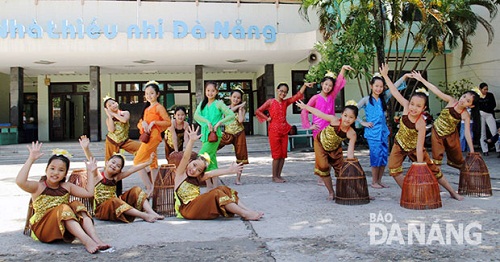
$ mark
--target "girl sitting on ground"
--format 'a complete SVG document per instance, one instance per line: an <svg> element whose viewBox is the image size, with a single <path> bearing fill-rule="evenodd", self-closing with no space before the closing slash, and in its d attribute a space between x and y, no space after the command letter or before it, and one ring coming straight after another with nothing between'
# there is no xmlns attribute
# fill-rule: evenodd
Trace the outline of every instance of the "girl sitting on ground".
<svg viewBox="0 0 500 262"><path fill-rule="evenodd" d="M37 141L28 146L29 154L28 158L16 177L16 184L23 190L31 194L33 203L34 215L29 219L33 239L48 243L58 240L63 240L66 242L72 242L76 237L81 241L89 253L95 253L100 250L106 250L112 246L103 242L97 234L91 217L84 204L78 201L69 202L70 195L83 198L93 197L94 190L93 175L88 176L88 181L86 189L71 183L65 182L70 163L68 151L62 150L55 150L53 155L49 158L47 166L45 171L46 175L38 182L28 180L29 171L34 162L44 155L41 150L42 144ZM90 161L85 163L88 174L95 174L97 170L97 165L95 159L91 158Z"/></svg>
<svg viewBox="0 0 500 262"><path fill-rule="evenodd" d="M95 192L94 197L96 206L95 209L95 217L101 220L120 221L128 223L133 221L137 216L148 222L154 222L158 219L164 219L164 217L153 211L150 204L147 200L146 194L139 186L135 186L128 190L118 197L116 194L116 188L117 182L140 170L145 168L151 164L154 158L154 153L151 153L150 159L146 162L133 166L124 172L122 169L125 164L125 158L120 154L115 154L107 161L103 170L97 176L95 180ZM89 147L90 141L84 134L79 140L81 146L85 153L87 159L94 159Z"/></svg>
<svg viewBox="0 0 500 262"><path fill-rule="evenodd" d="M228 174L234 174L240 172L243 168L242 164L233 163L229 168L223 169L216 169L205 173L209 163L208 154L192 159L191 154L194 142L202 136L197 134L199 128L188 127L188 133L189 139L182 158L176 170L175 183L176 211L178 217L182 217L187 219L200 220L215 219L220 216L231 217L236 214L247 220L258 220L263 216L262 212L255 211L248 208L240 202L236 191L226 186L219 186L201 195L199 183L208 179Z"/></svg>

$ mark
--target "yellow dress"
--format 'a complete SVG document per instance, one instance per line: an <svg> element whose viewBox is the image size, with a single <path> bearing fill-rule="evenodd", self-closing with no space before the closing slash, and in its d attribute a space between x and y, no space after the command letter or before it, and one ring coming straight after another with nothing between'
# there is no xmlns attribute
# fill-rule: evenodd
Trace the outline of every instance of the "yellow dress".
<svg viewBox="0 0 500 262"><path fill-rule="evenodd" d="M84 205L78 201L73 201L69 204L69 192L61 186L55 189L50 188L47 186L44 190L33 202L34 215L30 219L30 224L32 231L31 237L42 242L50 242L63 239L66 242L72 242L75 238L65 227L64 221L69 220L74 220L80 223L82 222L81 212L86 212L89 217L91 217Z"/></svg>

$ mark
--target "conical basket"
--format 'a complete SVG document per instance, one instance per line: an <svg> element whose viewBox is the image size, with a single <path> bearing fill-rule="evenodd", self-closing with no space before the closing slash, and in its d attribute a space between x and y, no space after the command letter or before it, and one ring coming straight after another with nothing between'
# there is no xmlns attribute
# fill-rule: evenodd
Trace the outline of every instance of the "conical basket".
<svg viewBox="0 0 500 262"><path fill-rule="evenodd" d="M437 180L428 167L426 163L412 163L412 164L404 180L400 202L400 206L406 208L419 210L440 208L442 205L439 186Z"/></svg>

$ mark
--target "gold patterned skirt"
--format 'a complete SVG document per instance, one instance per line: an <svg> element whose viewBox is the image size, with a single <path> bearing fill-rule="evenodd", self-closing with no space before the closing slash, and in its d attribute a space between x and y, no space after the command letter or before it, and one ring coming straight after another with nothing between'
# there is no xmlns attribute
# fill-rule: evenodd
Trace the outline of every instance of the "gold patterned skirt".
<svg viewBox="0 0 500 262"><path fill-rule="evenodd" d="M230 217L234 216L234 214L229 212L225 209L225 205L232 203L238 203L238 199L237 192L226 186L219 186L205 193L192 200L187 204L183 204L179 207L179 211L185 219L198 220L204 220L215 219L219 217L219 216Z"/></svg>

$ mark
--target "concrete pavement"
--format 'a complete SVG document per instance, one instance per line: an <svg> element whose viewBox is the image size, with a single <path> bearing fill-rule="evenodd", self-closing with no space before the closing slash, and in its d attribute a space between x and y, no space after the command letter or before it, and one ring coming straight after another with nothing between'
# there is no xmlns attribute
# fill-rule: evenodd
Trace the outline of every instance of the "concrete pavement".
<svg viewBox="0 0 500 262"><path fill-rule="evenodd" d="M85 252L83 246L77 242L72 244L44 244L35 242L22 234L25 221L29 195L15 186L15 177L28 155L26 145L0 145L0 206L2 211L0 215L0 261L57 259L65 261L112 260L118 259L123 260L216 261L222 260L245 261L381 261L418 260L461 261L493 261L500 257L500 240L499 219L500 161L494 153L484 159L489 168L494 196L481 198L467 197L461 202L449 198L448 192L441 192L443 208L431 210L410 210L399 207L400 190L392 178L386 175L382 180L391 187L387 189L370 189L370 194L377 199L366 205L354 206L339 205L327 200L326 188L315 185L317 178L313 176L314 154L311 150L298 149L290 153L283 171L283 176L288 182L281 184L271 183L271 159L266 136L252 136L248 138L250 164L245 167L241 186L233 186L234 175L224 177L223 182L238 191L241 199L247 206L264 212L266 216L260 221L247 222L237 218L208 221L189 221L170 217L152 224L137 220L131 224L95 220L96 227L101 237L115 247L116 252L91 255ZM73 153L71 168L83 167L84 156L77 142L43 144L47 154L33 166L29 177L36 180L42 175L51 149L57 147L66 149ZM371 178L367 149L354 152L367 174L368 184ZM220 166L224 166L235 160L231 146L221 150L218 158ZM459 171L443 165L443 172L454 188L458 188ZM90 148L102 165L104 142L92 143ZM134 175L124 181L124 188L143 183ZM163 144L158 151L160 159L164 159ZM131 165L132 157L127 154L127 165ZM411 165L405 160L405 170ZM195 151L202 145L197 142Z"/></svg>

